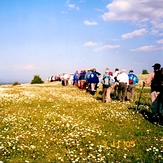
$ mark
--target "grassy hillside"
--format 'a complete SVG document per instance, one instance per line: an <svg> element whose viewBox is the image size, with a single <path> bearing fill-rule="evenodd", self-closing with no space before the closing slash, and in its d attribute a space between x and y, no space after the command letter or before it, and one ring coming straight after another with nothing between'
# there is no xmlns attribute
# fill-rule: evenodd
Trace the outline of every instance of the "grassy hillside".
<svg viewBox="0 0 163 163"><path fill-rule="evenodd" d="M93 96L73 86L63 86L58 82L53 83L47 83L39 85L32 85L28 84L15 86L0 86L0 161L5 162L109 162L120 163L127 162L156 163L163 162L163 127L153 124L146 120L142 114L134 112L135 104L140 94L141 87L141 83L137 85L137 92L135 96L135 101L123 103L116 101L106 104L101 102L101 95L98 93L102 90L100 85L97 93ZM143 91L140 109L150 112L148 105L150 103L149 94L150 90L147 86Z"/></svg>

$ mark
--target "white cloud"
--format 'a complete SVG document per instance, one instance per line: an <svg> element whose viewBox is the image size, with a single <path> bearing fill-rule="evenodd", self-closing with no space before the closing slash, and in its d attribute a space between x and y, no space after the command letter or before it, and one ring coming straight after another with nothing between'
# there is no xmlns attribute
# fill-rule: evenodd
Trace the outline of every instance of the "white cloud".
<svg viewBox="0 0 163 163"><path fill-rule="evenodd" d="M22 65L17 67L17 69L22 70L33 70L38 69L34 66L29 64L29 65L22 66Z"/></svg>
<svg viewBox="0 0 163 163"><path fill-rule="evenodd" d="M101 48L105 49L109 49L118 48L121 46L117 45L106 45Z"/></svg>
<svg viewBox="0 0 163 163"><path fill-rule="evenodd" d="M62 11L61 12L62 14L66 14L68 12Z"/></svg>
<svg viewBox="0 0 163 163"><path fill-rule="evenodd" d="M136 30L130 33L123 34L121 37L123 38L121 39L129 39L135 37L139 37L145 35L147 31L146 29L139 29L141 30Z"/></svg>
<svg viewBox="0 0 163 163"><path fill-rule="evenodd" d="M163 44L163 39L159 40L156 42L159 44Z"/></svg>
<svg viewBox="0 0 163 163"><path fill-rule="evenodd" d="M105 45L99 48L96 48L95 51L105 50L106 49L112 49L119 48L121 46L119 45Z"/></svg>
<svg viewBox="0 0 163 163"><path fill-rule="evenodd" d="M160 33L159 36L163 36L163 33Z"/></svg>
<svg viewBox="0 0 163 163"><path fill-rule="evenodd" d="M68 8L73 9L80 10L79 7L78 7L74 4L69 4L68 2L67 6Z"/></svg>
<svg viewBox="0 0 163 163"><path fill-rule="evenodd" d="M153 35L155 35L159 33L159 31L157 30L152 30L151 33Z"/></svg>
<svg viewBox="0 0 163 163"><path fill-rule="evenodd" d="M102 16L103 20L106 21L128 21L135 22L133 21L145 22L149 21L155 28L159 28L162 29L163 27L163 14L162 10L163 8L163 4L162 0L113 0L113 2L107 5L108 12L104 13Z"/></svg>
<svg viewBox="0 0 163 163"><path fill-rule="evenodd" d="M89 42L84 43L83 47L84 46L94 46L98 43L95 43L91 41Z"/></svg>
<svg viewBox="0 0 163 163"><path fill-rule="evenodd" d="M104 10L96 8L95 9L95 10L100 12L104 12Z"/></svg>
<svg viewBox="0 0 163 163"><path fill-rule="evenodd" d="M74 9L75 8L75 4L68 4L68 8L70 8Z"/></svg>
<svg viewBox="0 0 163 163"><path fill-rule="evenodd" d="M144 46L134 49L129 50L131 51L156 51L160 49L155 46L151 45L149 46Z"/></svg>
<svg viewBox="0 0 163 163"><path fill-rule="evenodd" d="M84 23L86 25L98 25L98 23L93 21L94 22L92 22L85 20Z"/></svg>
<svg viewBox="0 0 163 163"><path fill-rule="evenodd" d="M149 23L153 24L151 25L158 29L163 29L163 21L161 24L161 20L153 20Z"/></svg>

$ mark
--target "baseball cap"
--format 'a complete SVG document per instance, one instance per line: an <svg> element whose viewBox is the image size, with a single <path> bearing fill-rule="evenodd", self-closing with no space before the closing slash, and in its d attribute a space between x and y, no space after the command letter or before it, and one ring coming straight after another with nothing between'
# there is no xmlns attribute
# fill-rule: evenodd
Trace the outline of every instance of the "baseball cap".
<svg viewBox="0 0 163 163"><path fill-rule="evenodd" d="M159 63L155 63L152 67L159 69L160 69L161 65Z"/></svg>

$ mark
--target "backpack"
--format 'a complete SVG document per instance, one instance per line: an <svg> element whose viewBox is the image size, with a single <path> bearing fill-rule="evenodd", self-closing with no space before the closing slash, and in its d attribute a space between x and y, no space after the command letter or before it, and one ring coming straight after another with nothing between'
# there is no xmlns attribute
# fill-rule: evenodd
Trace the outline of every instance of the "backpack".
<svg viewBox="0 0 163 163"><path fill-rule="evenodd" d="M104 75L101 83L102 83L104 88L106 88L110 87L111 83L110 85L110 75Z"/></svg>
<svg viewBox="0 0 163 163"><path fill-rule="evenodd" d="M151 87L153 91L159 91L160 92L161 91L162 93L163 89L163 68L159 69L161 70L155 71L154 79L152 80Z"/></svg>
<svg viewBox="0 0 163 163"><path fill-rule="evenodd" d="M134 82L134 74L130 74L128 75L129 77L129 84L133 84Z"/></svg>
<svg viewBox="0 0 163 163"><path fill-rule="evenodd" d="M79 77L78 73L75 73L74 76L74 80L78 80Z"/></svg>

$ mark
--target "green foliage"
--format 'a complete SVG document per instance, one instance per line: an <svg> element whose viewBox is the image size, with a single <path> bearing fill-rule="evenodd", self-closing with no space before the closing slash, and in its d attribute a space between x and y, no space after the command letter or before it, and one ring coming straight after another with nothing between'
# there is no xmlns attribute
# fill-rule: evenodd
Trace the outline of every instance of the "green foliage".
<svg viewBox="0 0 163 163"><path fill-rule="evenodd" d="M40 76L39 75L35 75L32 81L31 80L31 84L40 84L45 82L40 78Z"/></svg>
<svg viewBox="0 0 163 163"><path fill-rule="evenodd" d="M14 86L19 85L21 84L17 81L12 84Z"/></svg>
<svg viewBox="0 0 163 163"><path fill-rule="evenodd" d="M142 69L142 74L149 74L147 70L145 68L143 71Z"/></svg>

